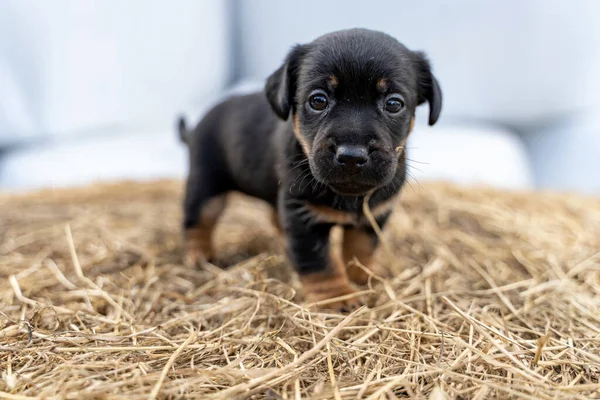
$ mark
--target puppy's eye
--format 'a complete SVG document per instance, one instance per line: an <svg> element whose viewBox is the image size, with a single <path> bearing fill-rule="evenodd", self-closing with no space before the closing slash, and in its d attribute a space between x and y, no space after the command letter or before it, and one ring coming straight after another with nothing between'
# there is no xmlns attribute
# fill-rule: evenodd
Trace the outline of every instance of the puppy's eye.
<svg viewBox="0 0 600 400"><path fill-rule="evenodd" d="M394 114L400 112L404 107L404 103L401 98L396 97L392 97L388 99L387 98L385 105L385 110L390 113Z"/></svg>
<svg viewBox="0 0 600 400"><path fill-rule="evenodd" d="M326 109L328 105L328 100L326 96L322 93L318 93L313 95L309 98L309 104L312 109L316 111L322 111Z"/></svg>

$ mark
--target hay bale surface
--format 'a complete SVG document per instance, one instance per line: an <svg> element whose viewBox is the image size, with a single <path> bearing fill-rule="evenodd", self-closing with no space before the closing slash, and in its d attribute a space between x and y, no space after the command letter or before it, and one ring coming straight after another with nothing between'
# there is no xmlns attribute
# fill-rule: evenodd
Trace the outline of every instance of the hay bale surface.
<svg viewBox="0 0 600 400"><path fill-rule="evenodd" d="M281 242L269 223L269 208L261 203L234 195L216 234L221 261L228 269L191 270L180 264L180 182L166 182L128 183L0 197L0 398L138 399L155 398L383 399L398 398L475 398L579 399L600 397L600 199L550 194L520 194L439 184L408 187L384 234L394 257L381 250L377 260L398 272L394 280L374 280L366 291L371 306L348 315L304 309L297 281L282 254Z"/></svg>

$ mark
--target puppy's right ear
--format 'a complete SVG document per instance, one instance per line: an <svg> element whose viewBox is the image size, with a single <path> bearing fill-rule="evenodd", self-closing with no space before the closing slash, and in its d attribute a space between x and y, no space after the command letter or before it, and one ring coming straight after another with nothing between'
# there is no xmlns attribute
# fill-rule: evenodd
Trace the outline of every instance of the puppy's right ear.
<svg viewBox="0 0 600 400"><path fill-rule="evenodd" d="M289 52L283 65L268 77L265 87L265 92L268 100L273 110L282 119L287 121L290 111L294 104L294 99L296 88L297 75L302 57L307 53L306 46L301 45L297 45Z"/></svg>

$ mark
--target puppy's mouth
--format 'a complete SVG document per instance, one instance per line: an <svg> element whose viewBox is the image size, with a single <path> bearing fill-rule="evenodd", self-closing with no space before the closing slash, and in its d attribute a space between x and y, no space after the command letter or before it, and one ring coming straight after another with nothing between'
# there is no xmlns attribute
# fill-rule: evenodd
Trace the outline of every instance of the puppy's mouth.
<svg viewBox="0 0 600 400"><path fill-rule="evenodd" d="M309 159L309 166L316 180L325 185L339 195L354 196L365 195L371 191L385 185L390 182L395 173L397 165L394 161L394 155L389 152L379 151L370 152L365 146L349 144L335 146L316 146L317 150Z"/></svg>

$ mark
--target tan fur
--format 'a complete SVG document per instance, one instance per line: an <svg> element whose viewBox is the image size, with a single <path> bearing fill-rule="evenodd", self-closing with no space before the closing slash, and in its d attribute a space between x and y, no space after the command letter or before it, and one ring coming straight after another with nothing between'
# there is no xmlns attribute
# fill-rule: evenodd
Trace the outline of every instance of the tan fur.
<svg viewBox="0 0 600 400"><path fill-rule="evenodd" d="M311 153L311 149L310 145L306 139L305 139L301 133L299 123L299 116L296 112L296 114L294 114L293 123L293 129L294 133L302 148L306 156L309 156Z"/></svg>
<svg viewBox="0 0 600 400"><path fill-rule="evenodd" d="M204 262L213 258L214 254L212 243L212 235L219 217L224 210L226 204L226 200L225 196L218 196L211 199L204 205L200 211L200 225L186 230L184 234L185 236L185 242L186 264L193 266L198 266Z"/></svg>
<svg viewBox="0 0 600 400"><path fill-rule="evenodd" d="M368 283L369 274L356 264L354 257L366 268L370 268L375 248L372 243L371 237L363 231L355 229L346 229L344 233L342 249L342 257L347 269L348 277L354 282L362 285Z"/></svg>
<svg viewBox="0 0 600 400"><path fill-rule="evenodd" d="M361 285L367 284L370 274L355 262L355 257L361 265L372 272L377 276L384 277L389 274L384 270L375 265L373 261L373 256L376 249L370 236L364 231L357 229L346 229L344 233L342 249L342 257L347 269L347 273L350 280Z"/></svg>
<svg viewBox="0 0 600 400"><path fill-rule="evenodd" d="M306 206L310 212L312 217L315 221L331 223L341 225L349 225L357 223L357 215L350 213L334 209L330 207L321 205L316 205L308 203ZM386 200L378 204L371 209L373 216L378 217L392 210L395 206L399 198L399 193Z"/></svg>
<svg viewBox="0 0 600 400"><path fill-rule="evenodd" d="M331 89L335 90L337 87L339 83L339 82L336 76L333 75L329 77L328 82L331 87Z"/></svg>
<svg viewBox="0 0 600 400"><path fill-rule="evenodd" d="M376 88L380 93L385 93L387 90L388 86L387 81L385 78L382 78L377 81Z"/></svg>
<svg viewBox="0 0 600 400"><path fill-rule="evenodd" d="M334 209L330 207L321 205L315 205L310 203L306 206L310 211L313 218L317 221L321 222L325 222L343 225L348 224L352 224L356 222L356 216L350 213Z"/></svg>
<svg viewBox="0 0 600 400"><path fill-rule="evenodd" d="M300 275L300 279L303 286L303 290L307 301L312 302L318 302L341 296L349 295L356 292L349 280L344 266L332 255L330 258L330 263L329 268L325 271L316 273ZM350 310L360 306L364 300L358 297L354 297L350 299L326 303L323 308L341 309L345 308Z"/></svg>

